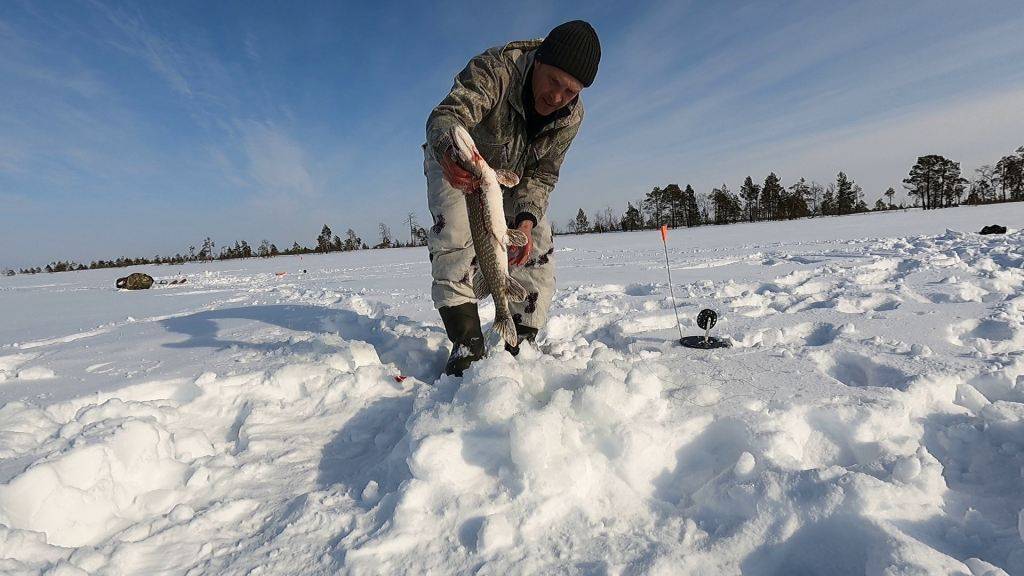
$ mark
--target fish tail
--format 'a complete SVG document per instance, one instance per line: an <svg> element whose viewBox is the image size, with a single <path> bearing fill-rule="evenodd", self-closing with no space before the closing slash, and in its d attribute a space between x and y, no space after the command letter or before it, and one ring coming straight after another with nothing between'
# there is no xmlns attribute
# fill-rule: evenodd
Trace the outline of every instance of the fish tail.
<svg viewBox="0 0 1024 576"><path fill-rule="evenodd" d="M508 346L518 346L518 336L513 318L509 315L505 315L496 317L492 329L497 332Z"/></svg>

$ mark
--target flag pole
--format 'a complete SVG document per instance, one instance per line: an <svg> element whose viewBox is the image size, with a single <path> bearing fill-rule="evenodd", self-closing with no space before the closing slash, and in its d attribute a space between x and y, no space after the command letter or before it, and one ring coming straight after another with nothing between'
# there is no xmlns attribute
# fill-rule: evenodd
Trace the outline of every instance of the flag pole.
<svg viewBox="0 0 1024 576"><path fill-rule="evenodd" d="M668 253L667 250L667 225L661 225L661 235L665 254L666 266L668 277L670 291L677 327L678 328L680 340L684 339L679 318L677 305L674 293L674 288L672 283L671 272Z"/></svg>

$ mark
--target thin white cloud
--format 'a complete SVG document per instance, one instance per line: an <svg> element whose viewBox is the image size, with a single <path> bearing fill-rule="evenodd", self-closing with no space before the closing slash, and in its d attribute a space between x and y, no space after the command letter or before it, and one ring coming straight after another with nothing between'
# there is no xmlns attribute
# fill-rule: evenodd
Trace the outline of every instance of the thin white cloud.
<svg viewBox="0 0 1024 576"><path fill-rule="evenodd" d="M780 143L767 154L753 152L745 158L751 165L765 171L770 166L778 166L777 170L791 174L816 172L823 179L842 170L860 180L867 194L877 195L890 185L897 188L919 155L939 154L960 162L964 174L970 176L975 168L986 163L993 163L1024 143L1024 84L1013 88L993 93L986 93L935 104L894 117Z"/></svg>
<svg viewBox="0 0 1024 576"><path fill-rule="evenodd" d="M123 33L123 40L107 39L111 45L143 60L160 76L164 79L171 88L180 94L191 97L194 93L184 72L185 60L175 49L172 43L166 40L148 26L141 14L136 10L134 14L130 14L123 8L111 7L97 0L92 0L92 4L101 11L110 23Z"/></svg>
<svg viewBox="0 0 1024 576"><path fill-rule="evenodd" d="M617 207L625 202L622 195L642 196L646 187L674 182L693 184L698 191L707 191L723 182L735 187L749 174L759 181L772 170L788 183L802 177L828 183L841 169L861 184L870 203L890 185L901 191L901 182L919 155L940 154L959 162L965 176L972 176L975 168L986 163L992 163L1024 144L1024 88L1023 84L993 92L981 92L907 109L868 121L772 140L770 144L737 140L728 146L674 157L660 157L590 171L578 166L564 177L559 192L552 198L558 215L568 217L579 205L592 207L610 204Z"/></svg>
<svg viewBox="0 0 1024 576"><path fill-rule="evenodd" d="M301 205L319 196L321 191L312 174L307 153L297 142L271 123L250 121L239 122L238 131L241 138L240 145L245 157L244 173L255 193L256 203L275 209L282 206Z"/></svg>

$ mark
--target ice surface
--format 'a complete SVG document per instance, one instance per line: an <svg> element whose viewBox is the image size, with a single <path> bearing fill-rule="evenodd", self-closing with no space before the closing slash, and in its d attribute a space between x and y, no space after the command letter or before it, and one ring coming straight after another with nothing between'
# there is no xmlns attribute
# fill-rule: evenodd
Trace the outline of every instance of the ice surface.
<svg viewBox="0 0 1024 576"><path fill-rule="evenodd" d="M123 269L0 278L0 510L0 574L562 573L567 574L1024 574L1024 234L975 235L983 224L1021 222L1024 206L1006 205L670 231L670 254L684 332L697 335L694 317L705 306L720 312L715 333L733 343L732 349L701 351L679 347L658 232L556 238L559 286L550 323L515 359L497 347L459 379L439 378L448 343L429 299L429 266L422 248L141 268L155 276L184 275L188 284L131 293L112 289Z"/></svg>

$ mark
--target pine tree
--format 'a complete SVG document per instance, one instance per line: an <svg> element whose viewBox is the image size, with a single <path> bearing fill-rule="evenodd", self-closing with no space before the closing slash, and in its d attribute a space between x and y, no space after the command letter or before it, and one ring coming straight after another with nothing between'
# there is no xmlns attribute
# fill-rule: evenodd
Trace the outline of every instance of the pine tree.
<svg viewBox="0 0 1024 576"><path fill-rule="evenodd" d="M895 191L893 187L889 187L883 194L888 198L888 205L889 209L893 209L893 198L895 194Z"/></svg>
<svg viewBox="0 0 1024 576"><path fill-rule="evenodd" d="M835 188L833 184L829 184L825 191L820 204L820 211L822 215L834 215L836 212L836 201Z"/></svg>
<svg viewBox="0 0 1024 576"><path fill-rule="evenodd" d="M661 191L664 198L666 223L673 228L682 225L685 221L685 217L684 213L685 207L685 197L683 191L678 184L670 184Z"/></svg>
<svg viewBox="0 0 1024 576"><path fill-rule="evenodd" d="M807 203L812 194L811 187L803 177L789 188L781 207L782 217L787 219L802 218L809 215L810 211Z"/></svg>
<svg viewBox="0 0 1024 576"><path fill-rule="evenodd" d="M780 205L785 194L785 189L781 186L779 177L772 171L765 179L761 193L760 209L761 213L760 215L761 219L770 220L780 219Z"/></svg>
<svg viewBox="0 0 1024 576"><path fill-rule="evenodd" d="M322 253L326 253L331 251L331 247L333 234L329 226L325 224L316 240L317 240L317 246L316 251Z"/></svg>
<svg viewBox="0 0 1024 576"><path fill-rule="evenodd" d="M346 233L346 238L343 244L343 249L347 251L359 250L363 243L362 241L350 227Z"/></svg>
<svg viewBox="0 0 1024 576"><path fill-rule="evenodd" d="M587 217L585 213L581 207L576 216L574 223L574 228L576 233L579 234L585 233L590 231L590 225Z"/></svg>
<svg viewBox="0 0 1024 576"><path fill-rule="evenodd" d="M744 201L743 214L748 221L752 222L758 219L759 212L758 205L760 190L760 186L754 184L751 177L747 176L743 184L740 189L740 197Z"/></svg>
<svg viewBox="0 0 1024 576"><path fill-rule="evenodd" d="M907 179L903 180L904 186L912 197L918 199L925 210L936 207L941 190L939 172L939 167L945 159L937 155L926 155L918 158L916 163L911 169Z"/></svg>
<svg viewBox="0 0 1024 576"><path fill-rule="evenodd" d="M646 196L642 203L643 208L647 215L647 225L653 228L661 225L664 221L665 205L665 197L660 187L655 187Z"/></svg>
<svg viewBox="0 0 1024 576"><path fill-rule="evenodd" d="M198 257L199 260L212 260L214 257L215 244L210 237L206 237L199 252ZM118 267L123 266L123 264L119 264Z"/></svg>
<svg viewBox="0 0 1024 576"><path fill-rule="evenodd" d="M742 218L742 209L739 198L731 192L725 183L719 188L714 189L711 196L711 200L715 213L714 224L726 224L738 221Z"/></svg>
<svg viewBox="0 0 1024 576"><path fill-rule="evenodd" d="M836 213L841 215L854 213L858 200L858 194L859 188L856 188L854 182L848 178L844 172L839 172L837 176L835 192L835 209Z"/></svg>
<svg viewBox="0 0 1024 576"><path fill-rule="evenodd" d="M699 226L701 222L696 196L694 189L688 184L684 192L684 209L685 223L687 227Z"/></svg>
<svg viewBox="0 0 1024 576"><path fill-rule="evenodd" d="M639 209L638 209L631 203L627 203L627 208L621 220L620 226L623 231L631 231L643 229L643 219Z"/></svg>
<svg viewBox="0 0 1024 576"><path fill-rule="evenodd" d="M1001 201L1017 201L1024 200L1024 146L1017 149L1016 154L1010 154L1000 159L995 166L1000 187Z"/></svg>
<svg viewBox="0 0 1024 576"><path fill-rule="evenodd" d="M920 157L912 168L908 177L904 181L904 186L912 196L920 200L924 209L931 209L952 206L960 202L965 192L967 180L961 177L959 163L950 160L940 155L928 155Z"/></svg>

